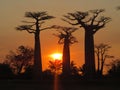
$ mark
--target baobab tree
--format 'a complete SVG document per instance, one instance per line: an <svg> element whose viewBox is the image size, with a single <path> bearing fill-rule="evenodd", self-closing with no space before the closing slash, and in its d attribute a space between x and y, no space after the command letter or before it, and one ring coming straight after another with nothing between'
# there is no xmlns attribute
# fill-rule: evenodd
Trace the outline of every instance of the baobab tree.
<svg viewBox="0 0 120 90"><path fill-rule="evenodd" d="M114 58L114 56L108 54L108 52L111 47L112 46L107 45L109 44L104 44L102 43L98 45L95 45L95 52L97 60L97 75L101 77L103 75L103 71L105 63L106 60L112 58Z"/></svg>
<svg viewBox="0 0 120 90"><path fill-rule="evenodd" d="M95 62L94 47L94 36L96 32L100 30L100 29L105 27L106 23L108 23L111 19L110 17L106 17L102 16L99 17L99 13L100 14L106 10L103 9L97 9L95 10L91 10L87 12L83 12L77 11L74 13L69 13L66 15L63 16L67 19L62 19L72 25L78 25L83 28L84 28L85 32L85 75L89 77L91 77L95 76L95 71L96 73L95 66Z"/></svg>
<svg viewBox="0 0 120 90"><path fill-rule="evenodd" d="M55 33L55 36L59 37L59 39L58 43L60 44L64 44L63 47L63 58L62 56L63 63L62 61L63 65L63 68L62 69L63 75L69 75L70 73L70 45L76 43L77 42L76 38L71 34L77 30L77 28L72 27L68 27L58 26L54 25L56 26L53 26L53 28L58 29L60 29L60 31L58 31L59 33L57 36Z"/></svg>
<svg viewBox="0 0 120 90"><path fill-rule="evenodd" d="M40 41L40 32L47 29L49 29L52 27L41 28L41 27L45 20L48 20L54 18L53 16L50 16L46 13L48 12L26 12L25 15L25 17L33 19L34 21L31 22L27 21L23 21L23 22L28 24L26 25L21 25L16 28L17 30L22 31L26 31L30 34L34 34L35 43L34 48L34 79L41 79L42 77L42 63L41 52L41 48L40 44L41 46Z"/></svg>

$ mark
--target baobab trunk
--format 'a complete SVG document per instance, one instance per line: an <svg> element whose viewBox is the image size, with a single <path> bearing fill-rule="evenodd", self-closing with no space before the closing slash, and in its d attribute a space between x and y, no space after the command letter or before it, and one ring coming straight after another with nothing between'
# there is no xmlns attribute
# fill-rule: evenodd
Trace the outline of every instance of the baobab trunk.
<svg viewBox="0 0 120 90"><path fill-rule="evenodd" d="M69 44L69 40L65 39L64 43L65 41L64 45L63 50L63 67L62 72L63 70L63 75L67 75L66 76L70 74L70 51Z"/></svg>
<svg viewBox="0 0 120 90"><path fill-rule="evenodd" d="M34 78L35 80L40 79L42 79L42 64L41 51L40 37L39 35L40 35L39 25L38 27L38 23L37 21L36 28L35 39L35 43L34 47L35 45L34 49L35 47L34 54Z"/></svg>
<svg viewBox="0 0 120 90"><path fill-rule="evenodd" d="M35 44L34 57L34 79L41 79L42 77L42 66L41 55L40 57L41 53L40 42L39 34L36 34L35 37Z"/></svg>
<svg viewBox="0 0 120 90"><path fill-rule="evenodd" d="M85 33L85 75L88 77L94 77L95 75L95 61L94 48L94 37L91 31L92 30L86 30Z"/></svg>

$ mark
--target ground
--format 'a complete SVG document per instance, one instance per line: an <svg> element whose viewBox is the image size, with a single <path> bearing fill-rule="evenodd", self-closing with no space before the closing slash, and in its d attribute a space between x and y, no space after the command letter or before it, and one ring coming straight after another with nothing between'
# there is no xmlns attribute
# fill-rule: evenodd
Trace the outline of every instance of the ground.
<svg viewBox="0 0 120 90"><path fill-rule="evenodd" d="M41 81L25 80L0 80L0 90L120 90L120 81L115 79L116 80L62 80L60 81L59 79L58 85L55 89L54 82L50 80L48 81Z"/></svg>

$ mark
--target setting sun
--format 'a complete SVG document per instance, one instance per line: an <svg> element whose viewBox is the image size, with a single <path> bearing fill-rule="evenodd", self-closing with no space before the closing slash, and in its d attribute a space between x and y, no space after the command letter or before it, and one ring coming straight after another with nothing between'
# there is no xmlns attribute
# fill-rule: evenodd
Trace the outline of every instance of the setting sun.
<svg viewBox="0 0 120 90"><path fill-rule="evenodd" d="M60 53L55 53L50 55L54 60L58 59L56 60L62 60L62 54Z"/></svg>

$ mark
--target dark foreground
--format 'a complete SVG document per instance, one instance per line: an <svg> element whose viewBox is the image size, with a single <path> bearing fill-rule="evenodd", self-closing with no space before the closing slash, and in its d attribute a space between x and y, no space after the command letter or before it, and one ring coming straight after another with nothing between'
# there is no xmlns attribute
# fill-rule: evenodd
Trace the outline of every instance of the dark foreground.
<svg viewBox="0 0 120 90"><path fill-rule="evenodd" d="M120 81L116 79L113 80L107 79L103 80L63 80L59 81L57 88L55 89L54 82L51 80L43 80L41 83L41 81L25 80L0 80L0 90L116 90L120 90Z"/></svg>

